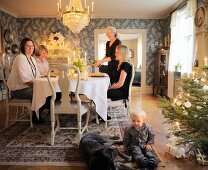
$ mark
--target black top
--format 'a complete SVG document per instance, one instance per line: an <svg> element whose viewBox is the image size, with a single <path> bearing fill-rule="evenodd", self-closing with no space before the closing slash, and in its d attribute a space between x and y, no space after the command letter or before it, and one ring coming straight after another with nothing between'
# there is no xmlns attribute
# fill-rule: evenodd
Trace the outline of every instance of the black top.
<svg viewBox="0 0 208 170"><path fill-rule="evenodd" d="M108 62L108 72L112 72L110 71L115 70L117 69L118 61L117 62L113 61L116 59L115 52L117 46L121 44L121 41L118 39L116 39L110 47L110 42L109 40L106 44L106 56L111 58L111 60L112 61Z"/></svg>
<svg viewBox="0 0 208 170"><path fill-rule="evenodd" d="M122 87L121 87L118 89L123 91L123 99L128 99L129 93L129 88L132 75L132 68L131 64L127 62L123 62L117 72L117 74L115 78L116 80L116 82L118 82L120 78L121 71L124 70L127 74L125 81Z"/></svg>

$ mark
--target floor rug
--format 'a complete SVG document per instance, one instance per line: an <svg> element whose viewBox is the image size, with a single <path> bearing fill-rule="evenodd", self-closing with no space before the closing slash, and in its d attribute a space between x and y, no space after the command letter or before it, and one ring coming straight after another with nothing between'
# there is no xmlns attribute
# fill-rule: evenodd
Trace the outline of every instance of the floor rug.
<svg viewBox="0 0 208 170"><path fill-rule="evenodd" d="M45 115L44 119L47 121L42 125L36 125L31 129L29 122L17 122L12 125L1 132L0 133L0 165L27 165L31 166L38 165L70 166L86 166L84 160L80 157L78 147L75 142L76 130L62 130L58 132L55 137L55 142L53 146L51 146L50 141L50 131L51 127L50 125L49 116ZM100 124L96 124L92 115L91 120L89 124L89 133L96 133L110 137L116 137L122 141L123 132L124 128L129 125L129 120L127 116L121 112L121 108L116 107L116 108L111 109L107 112L112 118L108 123L107 129L104 122L100 122ZM61 125L73 125L72 122L76 122L76 117L70 116L66 117L64 115L61 119ZM160 161L159 166L164 166L164 164L158 156L158 158Z"/></svg>

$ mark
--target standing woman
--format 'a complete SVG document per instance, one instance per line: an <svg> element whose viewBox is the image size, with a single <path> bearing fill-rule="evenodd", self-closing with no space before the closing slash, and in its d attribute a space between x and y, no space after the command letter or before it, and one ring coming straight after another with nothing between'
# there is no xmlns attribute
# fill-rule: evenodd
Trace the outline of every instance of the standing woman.
<svg viewBox="0 0 208 170"><path fill-rule="evenodd" d="M116 76L115 77L115 83L110 86L107 93L107 97L111 99L112 100L128 99L129 95L129 88L132 75L132 66L130 63L129 51L126 45L118 45L116 49L116 58L119 62Z"/></svg>
<svg viewBox="0 0 208 170"><path fill-rule="evenodd" d="M115 81L115 76L118 65L118 61L116 60L115 51L116 47L121 44L121 42L118 38L117 29L111 26L110 26L105 29L105 33L109 41L107 41L106 46L106 56L101 60L97 60L97 62L93 65L97 67L98 67L104 62L108 62L108 70L107 72L110 78L111 83L112 85Z"/></svg>

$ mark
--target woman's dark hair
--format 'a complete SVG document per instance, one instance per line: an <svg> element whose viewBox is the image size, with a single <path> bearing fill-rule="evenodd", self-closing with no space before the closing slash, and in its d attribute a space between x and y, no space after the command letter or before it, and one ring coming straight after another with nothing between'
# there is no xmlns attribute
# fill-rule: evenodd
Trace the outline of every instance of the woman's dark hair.
<svg viewBox="0 0 208 170"><path fill-rule="evenodd" d="M31 41L33 43L34 47L33 55L35 52L35 45L33 41L34 40L32 40L28 38L24 38L24 40L23 38L20 44L20 48L21 54L22 52L25 56L26 55L25 52L25 44L29 41Z"/></svg>

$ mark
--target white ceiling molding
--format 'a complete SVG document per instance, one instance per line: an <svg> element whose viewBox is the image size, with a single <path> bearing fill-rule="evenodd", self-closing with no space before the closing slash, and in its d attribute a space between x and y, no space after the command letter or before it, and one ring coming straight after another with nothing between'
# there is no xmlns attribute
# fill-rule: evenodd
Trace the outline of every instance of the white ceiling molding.
<svg viewBox="0 0 208 170"><path fill-rule="evenodd" d="M1 4L0 5L0 10L8 14L17 18L17 13L14 12L7 8Z"/></svg>

